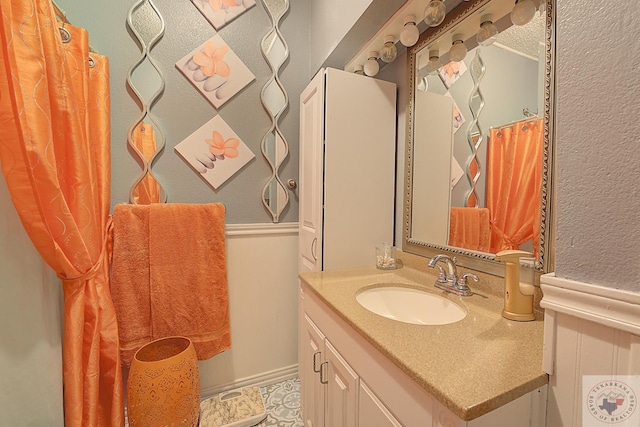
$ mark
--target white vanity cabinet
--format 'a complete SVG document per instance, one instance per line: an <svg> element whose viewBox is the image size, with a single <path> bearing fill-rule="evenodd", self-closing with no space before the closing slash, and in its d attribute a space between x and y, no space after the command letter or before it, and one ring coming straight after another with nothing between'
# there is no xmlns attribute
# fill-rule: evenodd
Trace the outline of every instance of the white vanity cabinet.
<svg viewBox="0 0 640 427"><path fill-rule="evenodd" d="M301 282L299 299L300 309L300 369L303 420L305 427L473 427L545 427L546 385L535 390L471 421L462 420L444 405L428 393L349 325L334 311L325 304L305 283ZM452 369L451 365L441 369ZM490 367L486 370L490 376Z"/></svg>
<svg viewBox="0 0 640 427"><path fill-rule="evenodd" d="M375 246L393 240L396 128L396 84L331 68L320 70L301 94L300 100L299 185L299 272L316 271L375 265Z"/></svg>
<svg viewBox="0 0 640 427"><path fill-rule="evenodd" d="M342 427L370 426L383 427L402 426L358 375L309 317L304 313L301 328L301 370L303 419L305 427L317 427L321 426Z"/></svg>

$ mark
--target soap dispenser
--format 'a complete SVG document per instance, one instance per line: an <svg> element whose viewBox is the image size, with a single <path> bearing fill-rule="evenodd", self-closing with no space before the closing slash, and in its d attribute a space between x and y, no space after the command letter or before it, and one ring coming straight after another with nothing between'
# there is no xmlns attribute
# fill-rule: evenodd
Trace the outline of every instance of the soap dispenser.
<svg viewBox="0 0 640 427"><path fill-rule="evenodd" d="M504 308L502 312L502 316L508 319L518 321L530 321L535 319L535 315L533 311L534 301L534 285L520 284L520 258L533 257L530 252L518 250L507 250L496 253L496 260L505 261L505 281Z"/></svg>

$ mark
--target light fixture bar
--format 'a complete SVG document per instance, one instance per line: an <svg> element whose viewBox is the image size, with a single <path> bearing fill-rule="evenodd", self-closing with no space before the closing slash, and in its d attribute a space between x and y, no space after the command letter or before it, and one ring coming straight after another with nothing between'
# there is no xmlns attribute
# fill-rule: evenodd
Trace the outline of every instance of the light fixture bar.
<svg viewBox="0 0 640 427"><path fill-rule="evenodd" d="M356 65L362 65L368 60L368 52L373 51L379 51L384 45L384 37L390 34L395 36L397 41L404 26L404 17L412 13L420 21L424 13L424 9L430 0L408 0L385 24L360 50L347 64L343 70L353 73Z"/></svg>

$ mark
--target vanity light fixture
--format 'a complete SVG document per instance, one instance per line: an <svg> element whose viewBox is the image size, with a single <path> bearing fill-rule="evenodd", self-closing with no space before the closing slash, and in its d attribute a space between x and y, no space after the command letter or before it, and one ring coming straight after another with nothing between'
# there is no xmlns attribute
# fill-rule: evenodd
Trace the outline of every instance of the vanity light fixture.
<svg viewBox="0 0 640 427"><path fill-rule="evenodd" d="M440 63L439 52L436 48L436 50L430 50L429 53L429 60L426 66L424 67L426 72L428 75L432 75L436 73L440 67Z"/></svg>
<svg viewBox="0 0 640 427"><path fill-rule="evenodd" d="M378 55L378 51L370 51L368 55L368 59L364 65L363 69L365 74L372 77L376 75L379 71L379 64L377 60Z"/></svg>
<svg viewBox="0 0 640 427"><path fill-rule="evenodd" d="M397 55L397 49L395 45L395 39L393 35L388 35L384 37L384 46L380 53L380 59L386 63L390 63L396 59Z"/></svg>
<svg viewBox="0 0 640 427"><path fill-rule="evenodd" d="M494 43L496 37L498 33L498 29L493 23L493 19L492 15L488 14L482 16L481 19L480 29L477 34L477 41L479 45L484 46L488 46Z"/></svg>
<svg viewBox="0 0 640 427"><path fill-rule="evenodd" d="M451 47L449 51L449 56L452 61L458 62L464 60L468 51L466 46L464 43L462 34L454 34L452 37L453 42Z"/></svg>
<svg viewBox="0 0 640 427"><path fill-rule="evenodd" d="M353 73L360 75L364 75L363 65L356 65L355 64Z"/></svg>
<svg viewBox="0 0 640 427"><path fill-rule="evenodd" d="M442 0L430 0L424 12L424 23L431 27L435 27L441 24L445 18L446 12L446 6Z"/></svg>
<svg viewBox="0 0 640 427"><path fill-rule="evenodd" d="M401 32L400 37L400 41L404 46L409 47L413 46L418 41L420 34L418 27L416 25L416 19L415 15L407 15L404 19L404 26Z"/></svg>
<svg viewBox="0 0 640 427"><path fill-rule="evenodd" d="M515 0L515 5L510 14L511 20L514 25L523 26L530 22L533 18L536 12L536 6L532 0Z"/></svg>

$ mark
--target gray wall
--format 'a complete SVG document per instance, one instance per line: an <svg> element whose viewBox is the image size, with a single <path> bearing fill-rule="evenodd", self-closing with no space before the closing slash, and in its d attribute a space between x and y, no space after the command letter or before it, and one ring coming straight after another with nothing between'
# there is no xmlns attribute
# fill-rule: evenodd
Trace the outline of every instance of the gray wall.
<svg viewBox="0 0 640 427"><path fill-rule="evenodd" d="M581 7L572 1L558 0L557 57L557 207L556 276L604 286L640 292L640 226L637 219L640 208L640 152L639 148L640 119L640 40L637 36L640 20L640 3L633 1L604 0L596 4L590 3L588 7Z"/></svg>
<svg viewBox="0 0 640 427"><path fill-rule="evenodd" d="M0 295L0 316L2 320L0 324L0 426L39 426L60 427L64 425L63 411L62 358L62 287L54 272L44 262L34 247L24 229L12 204L4 176L0 173Z"/></svg>
<svg viewBox="0 0 640 427"><path fill-rule="evenodd" d="M175 67L175 62L213 36L217 32L189 0L155 0L155 4L165 19L165 34L152 50L151 55L158 63L166 80L166 90L152 110L166 135L166 148L152 169L168 193L169 202L207 203L220 201L227 206L227 223L271 223L271 217L261 204L262 189L270 176L270 169L262 156L260 147L261 140L270 125L270 119L260 103L260 91L270 75L270 70L262 57L259 47L261 39L270 27L269 20L261 2L221 29L219 34L257 78L222 106L217 111ZM129 189L140 172L140 167L128 150L126 138L128 128L138 117L140 110L127 90L126 83L127 72L140 55L140 50L125 26L127 13L133 2L119 0L114 2L59 0L59 4L66 12L71 22L89 29L91 47L110 58L111 70L112 136L112 204L127 202ZM172 148L218 113L257 156L215 191L177 155ZM291 52L290 57L281 70L281 77L290 99L290 106L280 120L281 129L290 146L289 156L281 169L282 179L298 179L298 96L312 76L309 70L309 0L291 1L290 11L281 22L281 30ZM281 222L297 222L298 203L294 193L290 193L290 204L281 217Z"/></svg>

